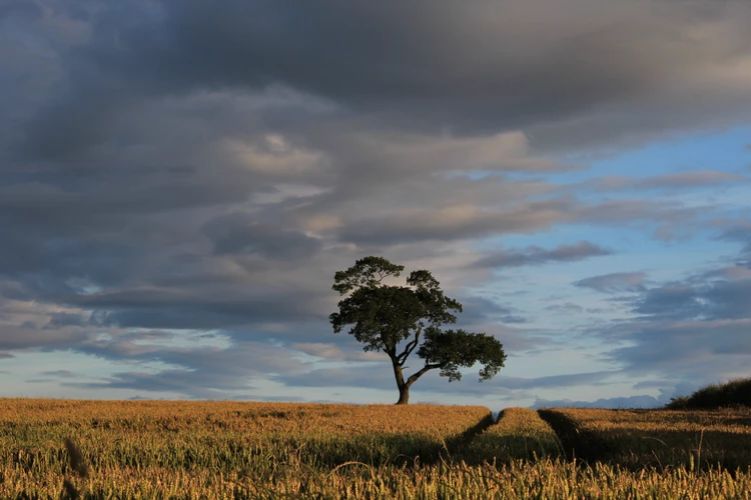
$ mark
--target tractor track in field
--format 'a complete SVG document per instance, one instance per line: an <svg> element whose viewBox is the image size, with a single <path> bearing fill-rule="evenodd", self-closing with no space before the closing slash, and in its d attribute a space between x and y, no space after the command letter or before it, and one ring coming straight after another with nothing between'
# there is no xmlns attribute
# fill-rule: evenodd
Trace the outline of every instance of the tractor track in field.
<svg viewBox="0 0 751 500"><path fill-rule="evenodd" d="M469 445L475 437L486 430L487 428L496 423L496 419L491 412L473 426L467 429L461 434L446 441L446 449L452 454L465 448Z"/></svg>
<svg viewBox="0 0 751 500"><path fill-rule="evenodd" d="M561 413L554 410L538 410L539 415L553 430L556 434L563 448L564 453L569 460L575 459L589 461L601 460L607 457L610 451L608 444L593 432L581 429L575 422L575 421Z"/></svg>

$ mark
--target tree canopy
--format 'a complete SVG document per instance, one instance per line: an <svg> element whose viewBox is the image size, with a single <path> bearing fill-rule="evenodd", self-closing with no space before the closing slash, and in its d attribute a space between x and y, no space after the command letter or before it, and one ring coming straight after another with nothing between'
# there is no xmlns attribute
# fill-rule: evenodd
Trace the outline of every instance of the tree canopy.
<svg viewBox="0 0 751 500"><path fill-rule="evenodd" d="M504 365L506 357L501 343L490 334L469 332L459 329L442 329L443 325L456 323L456 313L462 311L462 305L457 301L444 295L439 283L428 270L411 271L402 285L397 281L405 267L394 264L382 257L369 256L358 260L352 267L335 273L333 289L344 297L338 304L338 311L329 316L335 333L345 330L363 344L366 351L383 351L391 361L399 396L398 404L406 404L409 399L409 387L427 372L435 369L450 381L459 380L463 377L459 368L482 364L479 374L480 380L487 380L496 375ZM425 364L409 376L404 375L405 362L414 352Z"/></svg>

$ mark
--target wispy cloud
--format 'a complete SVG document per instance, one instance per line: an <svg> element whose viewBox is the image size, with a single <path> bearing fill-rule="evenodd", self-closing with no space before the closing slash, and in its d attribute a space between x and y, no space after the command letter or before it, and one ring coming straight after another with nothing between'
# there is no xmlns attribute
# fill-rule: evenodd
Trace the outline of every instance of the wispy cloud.
<svg viewBox="0 0 751 500"><path fill-rule="evenodd" d="M646 273L642 272L623 272L621 273L612 273L589 277L575 282L574 286L588 288L601 292L608 293L637 292L645 290Z"/></svg>
<svg viewBox="0 0 751 500"><path fill-rule="evenodd" d="M538 247L528 247L522 250L514 250L502 251L486 256L471 265L478 267L489 267L493 268L514 267L542 264L552 262L561 262L576 261L596 256L611 255L611 251L589 242L582 241L575 244L567 245L562 245L552 249L545 249Z"/></svg>

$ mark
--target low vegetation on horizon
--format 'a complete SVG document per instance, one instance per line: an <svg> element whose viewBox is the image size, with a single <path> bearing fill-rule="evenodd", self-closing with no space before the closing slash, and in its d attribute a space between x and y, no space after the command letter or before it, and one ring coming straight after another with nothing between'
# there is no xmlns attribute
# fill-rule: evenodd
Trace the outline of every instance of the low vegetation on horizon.
<svg viewBox="0 0 751 500"><path fill-rule="evenodd" d="M715 384L707 386L696 391L692 395L683 397L673 398L667 407L673 409L709 409L733 407L751 407L751 378L744 378L734 380L721 384Z"/></svg>
<svg viewBox="0 0 751 500"><path fill-rule="evenodd" d="M553 409L539 412L521 408L505 409L496 423L485 407L424 405L348 405L226 402L102 401L14 400L0 400L0 498L152 498L438 498L455 499L500 498L746 498L751 488L748 447L751 410L700 412L654 410L645 411ZM718 455L715 438L721 435L728 454ZM661 460L636 466L652 450ZM606 448L591 447L590 438L608 443ZM551 415L568 420L570 434ZM729 457L738 462L729 469Z"/></svg>

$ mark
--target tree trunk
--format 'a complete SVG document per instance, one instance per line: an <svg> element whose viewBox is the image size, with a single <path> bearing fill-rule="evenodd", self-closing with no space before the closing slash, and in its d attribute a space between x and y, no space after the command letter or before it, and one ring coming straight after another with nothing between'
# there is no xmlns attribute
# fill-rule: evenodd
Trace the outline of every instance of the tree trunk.
<svg viewBox="0 0 751 500"><path fill-rule="evenodd" d="M397 402L396 401L396 405L408 404L409 400L409 385L406 385L406 384L399 387L399 398Z"/></svg>
<svg viewBox="0 0 751 500"><path fill-rule="evenodd" d="M403 373L402 368L395 357L392 357L392 362L395 379L396 384L399 391L399 399L396 404L407 404L409 397L409 389L410 383L405 382Z"/></svg>

